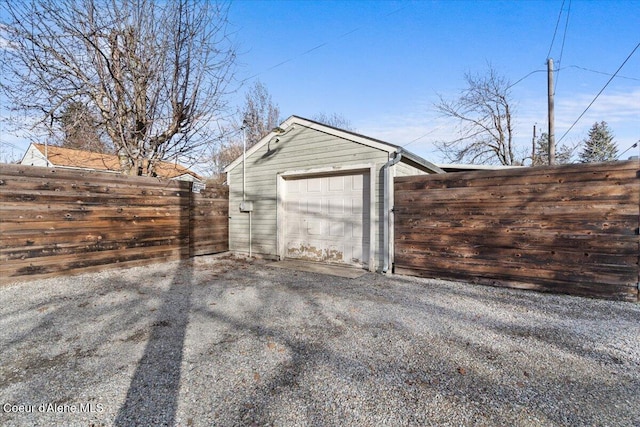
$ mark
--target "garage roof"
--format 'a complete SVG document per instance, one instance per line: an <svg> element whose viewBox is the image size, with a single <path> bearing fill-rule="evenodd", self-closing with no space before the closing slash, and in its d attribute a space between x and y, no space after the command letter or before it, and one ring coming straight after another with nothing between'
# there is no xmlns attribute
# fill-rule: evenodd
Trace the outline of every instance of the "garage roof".
<svg viewBox="0 0 640 427"><path fill-rule="evenodd" d="M269 142L272 138L276 137L289 128L294 125L299 125L332 135L343 139L352 141L373 148L388 152L389 154L396 153L401 153L404 159L408 160L420 168L435 173L444 173L444 171L436 165L415 154L408 151L397 145L356 133L338 128L298 116L292 115L280 125L280 127L268 134L246 152L247 157ZM225 168L223 172L228 172L233 169L242 162L242 156L240 156Z"/></svg>

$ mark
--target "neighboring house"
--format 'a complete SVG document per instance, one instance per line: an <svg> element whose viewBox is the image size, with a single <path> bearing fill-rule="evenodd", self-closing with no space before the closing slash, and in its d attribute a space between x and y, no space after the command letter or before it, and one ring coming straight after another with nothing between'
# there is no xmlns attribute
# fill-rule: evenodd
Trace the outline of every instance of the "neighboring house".
<svg viewBox="0 0 640 427"><path fill-rule="evenodd" d="M229 245L231 251L256 254L275 259L289 258L356 265L373 270L388 270L392 259L392 240L393 177L430 173L444 173L439 167L392 144L292 115L273 131L246 152L246 161L241 156L224 169L230 189L229 204Z"/></svg>
<svg viewBox="0 0 640 427"><path fill-rule="evenodd" d="M94 170L103 172L122 173L119 156L115 155L66 148L41 144L31 143L20 163L24 165L87 170ZM202 178L197 174L182 166L171 162L159 162L156 166L156 175L161 178L188 181L202 182Z"/></svg>

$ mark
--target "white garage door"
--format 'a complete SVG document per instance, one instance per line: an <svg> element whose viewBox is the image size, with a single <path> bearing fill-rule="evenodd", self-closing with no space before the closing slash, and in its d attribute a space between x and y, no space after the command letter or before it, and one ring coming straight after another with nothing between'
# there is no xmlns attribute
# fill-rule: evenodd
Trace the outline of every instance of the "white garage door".
<svg viewBox="0 0 640 427"><path fill-rule="evenodd" d="M350 174L292 179L286 180L285 201L285 249L287 257L306 260L341 263L363 266L369 263L369 196L370 198L369 173Z"/></svg>

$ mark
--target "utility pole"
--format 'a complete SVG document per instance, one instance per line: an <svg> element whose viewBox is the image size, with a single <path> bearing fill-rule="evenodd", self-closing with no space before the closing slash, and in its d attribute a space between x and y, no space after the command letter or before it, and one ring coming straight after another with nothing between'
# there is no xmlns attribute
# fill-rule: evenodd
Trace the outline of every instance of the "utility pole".
<svg viewBox="0 0 640 427"><path fill-rule="evenodd" d="M535 166L536 160L536 124L534 124L533 127L532 147L532 152L531 156L532 164L531 166Z"/></svg>
<svg viewBox="0 0 640 427"><path fill-rule="evenodd" d="M549 147L548 152L549 156L549 165L555 165L555 134L554 111L554 99L553 76L553 59L549 57L547 63L548 71L548 139Z"/></svg>

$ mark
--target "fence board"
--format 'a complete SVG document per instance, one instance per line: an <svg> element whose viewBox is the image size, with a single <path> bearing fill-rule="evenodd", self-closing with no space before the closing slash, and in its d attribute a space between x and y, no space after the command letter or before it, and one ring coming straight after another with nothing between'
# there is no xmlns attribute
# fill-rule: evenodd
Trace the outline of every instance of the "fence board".
<svg viewBox="0 0 640 427"><path fill-rule="evenodd" d="M190 215L190 255L192 256L209 254L228 251L228 187L219 186L215 186L200 191L200 193L192 193L192 197Z"/></svg>
<svg viewBox="0 0 640 427"><path fill-rule="evenodd" d="M89 171L79 171L15 165L0 165L0 283L31 277L48 277L75 272L93 271L109 265L136 265L186 257L201 253L221 252L228 250L228 189L222 186L210 188L199 194L191 192L191 183L143 177L134 177Z"/></svg>
<svg viewBox="0 0 640 427"><path fill-rule="evenodd" d="M573 165L395 178L394 235L394 272L429 277L449 278L489 284L605 298L638 301L639 264L640 170L637 160L590 165Z"/></svg>

